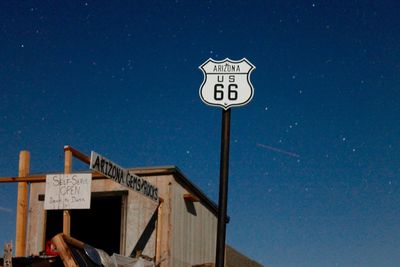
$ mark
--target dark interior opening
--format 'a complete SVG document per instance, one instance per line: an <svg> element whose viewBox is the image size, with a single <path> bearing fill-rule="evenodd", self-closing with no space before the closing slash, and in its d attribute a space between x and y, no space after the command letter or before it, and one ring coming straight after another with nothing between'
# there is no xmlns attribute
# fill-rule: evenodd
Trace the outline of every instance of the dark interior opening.
<svg viewBox="0 0 400 267"><path fill-rule="evenodd" d="M47 216L46 227L45 240L47 241L49 240L57 234L63 232L63 210L47 210Z"/></svg>
<svg viewBox="0 0 400 267"><path fill-rule="evenodd" d="M71 216L71 236L94 247L104 250L109 254L120 253L121 219L121 210L123 193L121 191L117 192L92 193L91 204L91 209L82 209L70 210ZM47 210L46 240L50 239L55 235L62 232L63 214L63 210Z"/></svg>

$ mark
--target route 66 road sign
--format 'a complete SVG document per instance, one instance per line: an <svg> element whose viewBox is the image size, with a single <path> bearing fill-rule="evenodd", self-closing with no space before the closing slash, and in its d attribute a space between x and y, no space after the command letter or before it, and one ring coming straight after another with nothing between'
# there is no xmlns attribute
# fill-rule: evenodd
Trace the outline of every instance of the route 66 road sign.
<svg viewBox="0 0 400 267"><path fill-rule="evenodd" d="M251 101L254 93L253 87L250 81L250 74L256 67L245 58L237 61L226 58L225 60L217 61L210 58L199 67L203 71L204 79L199 91L200 97L205 104L213 106L219 106L226 110L231 107L242 106Z"/></svg>

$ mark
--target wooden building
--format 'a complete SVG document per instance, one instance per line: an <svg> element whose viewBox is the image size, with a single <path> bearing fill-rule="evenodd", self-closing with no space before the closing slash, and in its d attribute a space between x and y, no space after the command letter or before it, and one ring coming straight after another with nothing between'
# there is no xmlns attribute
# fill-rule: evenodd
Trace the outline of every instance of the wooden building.
<svg viewBox="0 0 400 267"><path fill-rule="evenodd" d="M127 256L142 254L154 260L156 266L164 267L188 267L208 264L214 262L217 224L217 205L211 200L175 166L130 169L128 170L156 187L159 201L149 198L96 172L92 173L90 209L75 209L67 211L68 225L70 236L103 250L109 254L116 253ZM24 255L36 255L45 250L46 242L58 233L65 231L66 217L64 210L44 210L44 204L46 188L45 174L41 175L29 176L29 170L21 175L16 181L29 184L29 203L27 209L27 225L25 237L21 241L26 243L22 248ZM226 265L231 267L242 266L256 267L262 266L227 246L226 255ZM88 157L70 147L65 147L66 152L89 164ZM71 159L66 161L66 172L72 172ZM17 214L17 240L19 230Z"/></svg>

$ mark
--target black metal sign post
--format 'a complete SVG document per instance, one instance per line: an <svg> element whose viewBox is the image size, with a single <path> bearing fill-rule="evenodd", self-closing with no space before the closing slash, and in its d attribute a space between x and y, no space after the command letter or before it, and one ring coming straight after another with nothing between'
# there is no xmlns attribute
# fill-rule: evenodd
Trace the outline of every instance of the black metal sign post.
<svg viewBox="0 0 400 267"><path fill-rule="evenodd" d="M221 145L220 168L220 179L219 192L218 215L217 233L216 254L216 267L224 267L225 257L225 245L226 235L227 213L228 182L229 162L229 155L230 133L230 119L231 109L224 110L223 108L222 113L222 126Z"/></svg>
<svg viewBox="0 0 400 267"><path fill-rule="evenodd" d="M219 200L218 207L217 241L216 246L216 258L215 267L224 267L225 257L225 243L226 235L227 213L228 180L229 158L230 128L230 121L231 107L236 107L245 105L253 98L253 87L249 78L251 71L256 67L245 58L241 60L232 60L228 58L220 61L214 60L210 58L199 67L203 71L204 79L199 91L200 97L205 104L212 106L222 107L222 126L221 147L220 170Z"/></svg>

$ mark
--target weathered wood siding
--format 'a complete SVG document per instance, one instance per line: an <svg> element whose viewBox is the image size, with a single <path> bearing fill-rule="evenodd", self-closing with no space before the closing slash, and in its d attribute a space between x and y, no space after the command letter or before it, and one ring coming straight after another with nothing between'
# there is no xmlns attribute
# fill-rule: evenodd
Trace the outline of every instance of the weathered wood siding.
<svg viewBox="0 0 400 267"><path fill-rule="evenodd" d="M45 190L45 183L36 183L30 185L30 194L28 218L27 240L26 255L38 255L40 251L44 251L45 225L45 219L44 202L38 200L40 194L44 194Z"/></svg>
<svg viewBox="0 0 400 267"><path fill-rule="evenodd" d="M197 264L212 262L215 260L215 250L217 223L217 218L209 209L200 202L185 201L183 195L190 192L186 191L181 185L174 181L173 183L172 204L172 238L171 251L172 255L171 260L171 267L188 267Z"/></svg>
<svg viewBox="0 0 400 267"><path fill-rule="evenodd" d="M189 267L193 265L214 262L215 258L215 250L217 222L217 218L208 205L203 203L204 199L200 198L200 202L185 201L183 196L191 190L177 181L183 177L176 178L173 173L150 175L143 177L159 188L158 195L163 201L158 212L157 228L152 234L142 254L152 257L156 256L156 262L161 267ZM92 180L92 192L128 191L123 202L121 224L122 233L121 240L121 253L129 256L157 208L157 203L138 193L128 189L111 180ZM45 183L35 183L31 185L27 254L36 254L44 249L43 245L45 233L45 212L43 208L44 201L38 201L38 196L45 193ZM143 170L143 174L147 175L147 170Z"/></svg>
<svg viewBox="0 0 400 267"><path fill-rule="evenodd" d="M157 208L157 203L150 199L134 191L128 189L111 180L105 179L103 180L96 180L92 181L92 192L99 192L124 191L128 190L128 194L124 202L126 204L123 208L121 222L121 253L129 256L136 244ZM28 229L27 255L36 254L44 250L43 246L45 233L45 220L44 201L38 201L39 195L45 194L45 183L36 183L31 185L30 202ZM143 254L151 257L155 257L155 251L156 243L154 230L151 236L145 247ZM99 233L100 236L105 233Z"/></svg>
<svg viewBox="0 0 400 267"><path fill-rule="evenodd" d="M158 187L159 192L159 196L163 201L160 206L158 216L156 233L157 237L157 250L156 264L159 264L160 267L169 267L171 263L171 241L172 235L171 228L171 203L170 196L172 195L172 191L171 186L174 179L172 175L156 175L158 176L143 177L154 185Z"/></svg>

